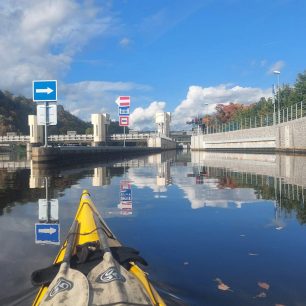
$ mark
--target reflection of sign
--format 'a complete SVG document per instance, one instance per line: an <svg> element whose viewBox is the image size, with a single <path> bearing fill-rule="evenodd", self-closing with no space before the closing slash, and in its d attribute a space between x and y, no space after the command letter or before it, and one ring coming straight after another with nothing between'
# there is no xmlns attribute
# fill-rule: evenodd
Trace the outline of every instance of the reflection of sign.
<svg viewBox="0 0 306 306"><path fill-rule="evenodd" d="M43 222L58 221L59 217L58 216L58 200L56 199L52 199L48 201L45 199L39 199L39 221Z"/></svg>
<svg viewBox="0 0 306 306"><path fill-rule="evenodd" d="M128 116L130 113L130 108L128 107L119 107L118 110L118 114L119 116L123 115Z"/></svg>
<svg viewBox="0 0 306 306"><path fill-rule="evenodd" d="M125 190L121 190L120 193L120 201L131 201L132 199L132 194L131 189L123 189Z"/></svg>
<svg viewBox="0 0 306 306"><path fill-rule="evenodd" d="M118 206L118 207L121 211L121 214L125 215L129 215L132 214L132 196L131 183L128 181L121 181L120 184L120 202Z"/></svg>
<svg viewBox="0 0 306 306"><path fill-rule="evenodd" d="M59 224L58 224L57 224L37 223L39 224L35 224L35 243L40 244L60 244L60 229Z"/></svg>
<svg viewBox="0 0 306 306"><path fill-rule="evenodd" d="M132 213L132 201L126 201L124 202L120 202L120 204L118 204L118 208L121 210L121 214L124 215L131 215Z"/></svg>
<svg viewBox="0 0 306 306"><path fill-rule="evenodd" d="M57 101L57 81L55 80L42 80L38 81L33 81L33 101Z"/></svg>
<svg viewBox="0 0 306 306"><path fill-rule="evenodd" d="M129 126L129 117L127 116L120 116L119 119L119 126Z"/></svg>
<svg viewBox="0 0 306 306"><path fill-rule="evenodd" d="M37 124L40 125L45 125L46 123L49 125L57 125L57 107L56 103L49 103L48 106L47 106L43 104L38 104L37 107ZM46 113L46 106L47 108L47 114ZM47 118L46 119L46 114L47 116Z"/></svg>
<svg viewBox="0 0 306 306"><path fill-rule="evenodd" d="M131 189L131 183L128 181L121 181L120 184L120 190L129 189Z"/></svg>

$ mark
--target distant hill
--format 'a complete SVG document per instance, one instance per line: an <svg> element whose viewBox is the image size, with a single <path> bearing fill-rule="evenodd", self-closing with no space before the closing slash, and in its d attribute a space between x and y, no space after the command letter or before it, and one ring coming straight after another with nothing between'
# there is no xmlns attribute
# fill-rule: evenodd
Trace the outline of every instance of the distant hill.
<svg viewBox="0 0 306 306"><path fill-rule="evenodd" d="M7 132L15 132L18 134L29 135L28 115L36 114L36 105L33 101L22 96L15 96L11 93L7 91L0 91L0 135L5 136ZM79 134L92 133L92 123L84 121L65 110L62 105L58 105L58 122L57 126L49 126L49 134L66 134L69 129L75 131ZM119 127L117 122L112 122L109 128L109 133L123 133L123 128Z"/></svg>

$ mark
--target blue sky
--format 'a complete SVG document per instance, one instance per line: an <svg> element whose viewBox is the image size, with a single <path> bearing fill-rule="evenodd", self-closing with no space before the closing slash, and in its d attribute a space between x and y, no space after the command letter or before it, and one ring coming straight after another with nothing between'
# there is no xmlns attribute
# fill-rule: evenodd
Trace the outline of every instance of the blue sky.
<svg viewBox="0 0 306 306"><path fill-rule="evenodd" d="M11 0L0 3L0 68L8 73L0 78L0 88L30 96L32 79L58 79L60 102L73 113L88 120L92 112L109 112L115 119L116 111L115 98L119 95L130 95L132 100L132 124L138 129L152 127L155 112L161 110L173 112L173 125L182 129L187 118L207 111L204 104L209 103L208 111L212 112L216 104L233 102L250 103L255 102L262 96L269 96L275 77L271 71L277 69L281 71L281 83L293 83L298 72L306 70L306 2L289 0L262 1L230 0L226 1L146 0L80 1L74 0L51 1L47 0Z"/></svg>

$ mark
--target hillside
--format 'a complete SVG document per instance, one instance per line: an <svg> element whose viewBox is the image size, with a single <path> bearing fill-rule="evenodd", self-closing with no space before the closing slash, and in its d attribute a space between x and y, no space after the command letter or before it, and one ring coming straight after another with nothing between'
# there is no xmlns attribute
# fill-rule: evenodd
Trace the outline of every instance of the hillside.
<svg viewBox="0 0 306 306"><path fill-rule="evenodd" d="M28 115L36 113L36 105L33 101L22 96L15 96L11 93L7 91L0 91L0 136L4 136L8 132L15 132L18 134L29 135L28 119ZM86 122L66 111L62 105L58 105L58 122L57 126L49 126L49 134L65 134L69 130L75 131L79 134L92 133L92 125L90 122ZM120 133L124 130L120 127L119 127L117 122L112 122L109 128L109 133Z"/></svg>

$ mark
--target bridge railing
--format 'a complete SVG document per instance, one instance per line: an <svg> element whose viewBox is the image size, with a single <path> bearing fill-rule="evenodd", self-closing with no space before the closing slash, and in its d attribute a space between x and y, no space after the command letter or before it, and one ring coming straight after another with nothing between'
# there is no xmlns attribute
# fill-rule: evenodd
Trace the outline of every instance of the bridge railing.
<svg viewBox="0 0 306 306"><path fill-rule="evenodd" d="M228 122L223 124L212 125L208 126L202 131L200 133L209 134L225 132L246 129L256 128L260 127L271 126L282 123L298 119L306 116L306 102L304 101L297 103L288 107L275 112L276 113L272 113L262 116L256 116ZM193 133L198 134L199 132L196 131Z"/></svg>
<svg viewBox="0 0 306 306"><path fill-rule="evenodd" d="M17 135L15 136L0 136L0 142L28 142L30 138L30 136L24 135L17 136Z"/></svg>
<svg viewBox="0 0 306 306"><path fill-rule="evenodd" d="M93 135L91 134L81 134L77 135L78 134L74 135L52 135L48 136L48 141L54 142L67 141L84 141L88 142L89 141L93 141Z"/></svg>

